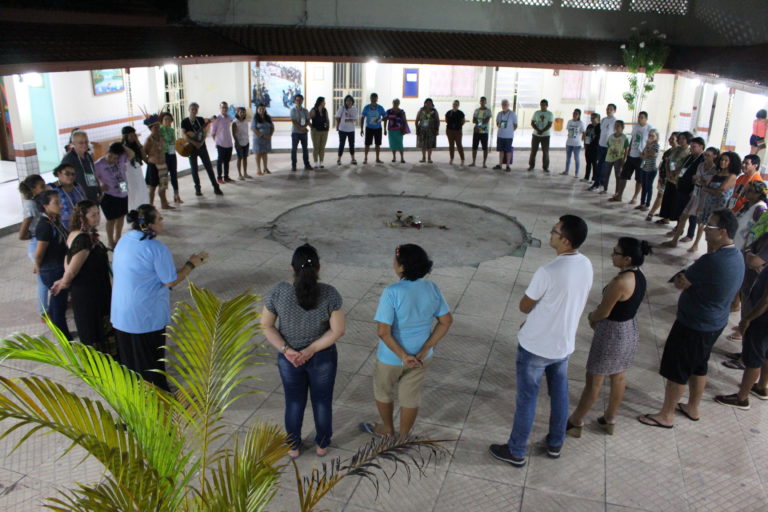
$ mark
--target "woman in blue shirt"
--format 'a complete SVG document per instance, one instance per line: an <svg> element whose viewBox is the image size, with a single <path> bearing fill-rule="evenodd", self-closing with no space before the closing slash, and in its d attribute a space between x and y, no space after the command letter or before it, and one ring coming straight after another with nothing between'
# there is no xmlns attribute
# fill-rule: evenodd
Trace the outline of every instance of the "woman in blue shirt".
<svg viewBox="0 0 768 512"><path fill-rule="evenodd" d="M121 237L114 250L113 267L113 282L111 306L111 322L117 332L119 358L124 365L142 375L144 379L167 391L169 387L164 375L151 370L164 370L165 329L171 318L170 299L170 288L184 280L195 267L207 262L208 253L193 254L179 270L175 268L170 250L161 242L154 238L164 230L163 218L153 205L145 204L128 213L127 218L133 229Z"/></svg>
<svg viewBox="0 0 768 512"><path fill-rule="evenodd" d="M400 404L400 436L408 435L415 421L421 401L421 392L434 347L447 333L453 321L449 307L436 284L423 278L431 271L433 264L422 247L412 244L406 244L396 247L393 268L400 281L387 287L382 293L375 317L379 339L376 366L374 372L374 397L382 420L381 424L365 422L359 426L365 432L377 435L394 435L393 414L396 385ZM436 317L438 323L433 327L433 321Z"/></svg>

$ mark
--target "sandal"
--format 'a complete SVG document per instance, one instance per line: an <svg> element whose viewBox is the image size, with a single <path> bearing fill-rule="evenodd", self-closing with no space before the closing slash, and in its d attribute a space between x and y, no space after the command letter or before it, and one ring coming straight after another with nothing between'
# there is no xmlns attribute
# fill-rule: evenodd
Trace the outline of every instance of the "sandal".
<svg viewBox="0 0 768 512"><path fill-rule="evenodd" d="M615 423L608 423L604 416L602 416L597 419L597 422L600 427L606 434L610 435L614 434L615 427Z"/></svg>
<svg viewBox="0 0 768 512"><path fill-rule="evenodd" d="M723 355L728 359L736 359L740 360L742 356L742 352L724 352ZM734 341L738 341L736 340L731 340Z"/></svg>
<svg viewBox="0 0 768 512"><path fill-rule="evenodd" d="M666 225L670 223L671 222L666 219L660 219L655 221L655 224L664 225Z"/></svg>
<svg viewBox="0 0 768 512"><path fill-rule="evenodd" d="M739 359L729 359L731 360L722 361L722 365L727 368L735 370L745 370L746 368L742 361Z"/></svg>
<svg viewBox="0 0 768 512"><path fill-rule="evenodd" d="M656 427L666 429L672 429L675 425L665 425L661 423L657 420L650 415L652 414L646 414L637 417L637 420L642 424L652 427Z"/></svg>
<svg viewBox="0 0 768 512"><path fill-rule="evenodd" d="M645 219L646 221L650 221L652 220L652 216L651 215L647 215Z"/></svg>
<svg viewBox="0 0 768 512"><path fill-rule="evenodd" d="M582 434L583 425L574 425L568 419L566 427L566 434L572 437L576 438L580 438Z"/></svg>
<svg viewBox="0 0 768 512"><path fill-rule="evenodd" d="M359 424L359 428L361 432L369 434L375 437L384 437L387 435L379 433L375 431L376 424L371 422L363 422Z"/></svg>
<svg viewBox="0 0 768 512"><path fill-rule="evenodd" d="M354 159L352 159L351 162L351 164L356 165L357 165L358 162Z"/></svg>
<svg viewBox="0 0 768 512"><path fill-rule="evenodd" d="M676 409L687 418L692 421L696 422L700 420L700 418L695 418L691 416L688 412L684 410L683 405L682 403L678 403Z"/></svg>

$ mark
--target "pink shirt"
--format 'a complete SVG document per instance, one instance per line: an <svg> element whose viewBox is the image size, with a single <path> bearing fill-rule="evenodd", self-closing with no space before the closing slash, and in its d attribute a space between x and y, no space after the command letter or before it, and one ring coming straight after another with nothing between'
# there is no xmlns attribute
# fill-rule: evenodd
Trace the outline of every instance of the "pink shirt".
<svg viewBox="0 0 768 512"><path fill-rule="evenodd" d="M218 115L212 123L211 128L211 133L214 139L216 145L226 148L233 148L233 141L231 129L232 120L228 116Z"/></svg>

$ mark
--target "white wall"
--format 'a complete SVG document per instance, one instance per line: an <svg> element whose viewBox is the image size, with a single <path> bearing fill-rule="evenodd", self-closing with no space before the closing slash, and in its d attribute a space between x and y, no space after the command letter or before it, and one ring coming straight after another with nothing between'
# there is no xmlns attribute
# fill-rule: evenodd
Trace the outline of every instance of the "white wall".
<svg viewBox="0 0 768 512"><path fill-rule="evenodd" d="M182 74L184 85L184 92L187 103L196 102L200 105L199 115L207 118L219 114L219 102L226 101L231 104L247 106L249 101L248 76L248 62L238 62L236 63L219 63L186 65L182 66Z"/></svg>
<svg viewBox="0 0 768 512"><path fill-rule="evenodd" d="M736 90L731 115L731 121L726 139L726 144L730 146L735 146L735 151L743 156L750 153L749 139L752 133L752 123L755 117L756 112L761 109L768 109L768 96L745 92Z"/></svg>

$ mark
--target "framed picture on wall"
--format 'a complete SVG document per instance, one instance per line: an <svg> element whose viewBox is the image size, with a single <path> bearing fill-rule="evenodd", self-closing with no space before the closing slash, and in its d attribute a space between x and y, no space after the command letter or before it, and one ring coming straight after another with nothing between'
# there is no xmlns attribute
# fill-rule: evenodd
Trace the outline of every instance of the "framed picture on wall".
<svg viewBox="0 0 768 512"><path fill-rule="evenodd" d="M419 94L419 68L403 68L403 91L402 98L417 98Z"/></svg>
<svg viewBox="0 0 768 512"><path fill-rule="evenodd" d="M252 112L255 113L257 105L261 102L265 105L270 116L277 119L286 119L290 117L290 110L293 106L293 99L296 94L303 94L306 98L306 62L285 62L269 61L267 62L251 62L249 66L249 78L250 100Z"/></svg>
<svg viewBox="0 0 768 512"><path fill-rule="evenodd" d="M124 91L125 87L123 73L124 69L105 69L101 70L92 70L91 73L93 92L95 96L114 93Z"/></svg>

